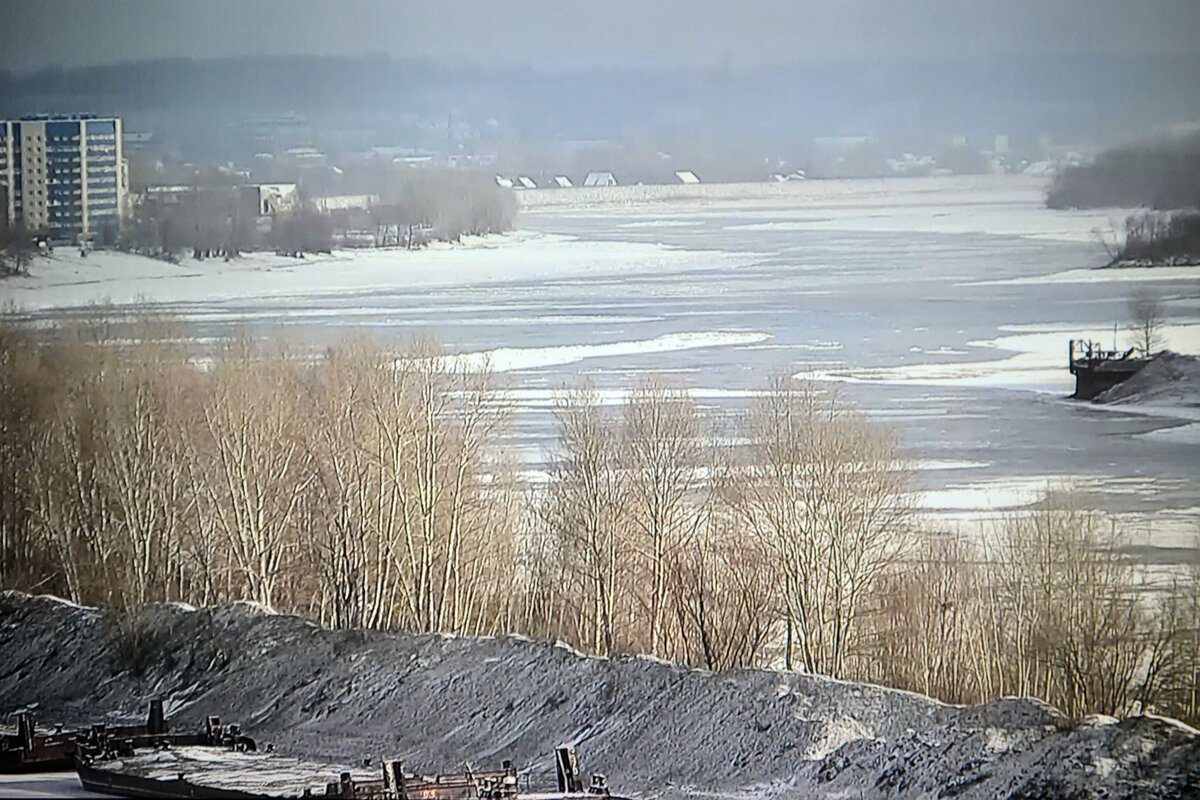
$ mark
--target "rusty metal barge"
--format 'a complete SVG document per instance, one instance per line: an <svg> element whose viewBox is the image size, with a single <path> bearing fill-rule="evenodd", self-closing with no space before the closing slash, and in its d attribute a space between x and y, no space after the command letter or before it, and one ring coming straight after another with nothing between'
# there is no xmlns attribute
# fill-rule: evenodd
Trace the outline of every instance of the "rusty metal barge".
<svg viewBox="0 0 1200 800"><path fill-rule="evenodd" d="M204 733L193 737L174 735L157 739L96 735L78 749L76 767L82 786L89 791L132 798L217 798L221 800L273 800L320 797L347 800L591 800L602 798L621 800L610 793L604 775L594 775L585 789L573 747L561 747L556 751L557 791L533 792L523 787L513 763L506 761L499 770L483 771L468 770L457 774L426 776L407 772L398 761L384 761L382 769L371 770L368 761L359 767L313 762L261 750L234 725L222 726L217 718L208 718Z"/></svg>
<svg viewBox="0 0 1200 800"><path fill-rule="evenodd" d="M1134 348L1124 351L1106 350L1097 342L1086 340L1070 340L1068 353L1070 373L1076 377L1076 390L1071 397L1090 401L1103 392L1127 380L1149 363L1151 359L1134 356Z"/></svg>
<svg viewBox="0 0 1200 800"><path fill-rule="evenodd" d="M0 773L31 772L72 769L79 742L95 735L97 730L104 731L105 735L135 740L166 735L168 730L163 714L162 700L152 700L149 707L147 722L141 725L107 727L102 725L64 731L60 725L52 732L38 732L33 714L24 712L17 714L17 734L0 734Z"/></svg>
<svg viewBox="0 0 1200 800"><path fill-rule="evenodd" d="M357 767L309 761L280 755L268 746L265 752L235 724L223 725L218 717L209 716L199 732L169 732L161 700L152 700L146 724L118 726L95 724L85 728L38 733L32 713L19 713L17 734L0 735L0 772L33 772L75 768L84 789L104 794L134 798L221 798L229 800L274 800L319 797L359 800L592 800L599 798L621 800L610 793L605 775L593 774L585 787L573 746L555 750L557 790L533 792L509 760L500 769L428 776L407 772L398 761L385 761L380 769L370 769L370 758Z"/></svg>

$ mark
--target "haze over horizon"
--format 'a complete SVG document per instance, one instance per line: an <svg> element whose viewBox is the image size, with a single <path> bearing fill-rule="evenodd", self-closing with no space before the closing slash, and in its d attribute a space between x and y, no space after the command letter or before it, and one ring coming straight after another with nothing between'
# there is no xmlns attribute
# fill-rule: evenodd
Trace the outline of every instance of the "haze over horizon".
<svg viewBox="0 0 1200 800"><path fill-rule="evenodd" d="M746 70L826 61L987 60L1028 57L1110 56L1124 58L1200 55L1200 15L1194 0L1159 0L1149 5L1134 0L977 2L973 0L927 0L919 2L801 0L787 4L772 0L613 0L609 2L516 0L500 4L483 0L444 0L438 3L385 0L350 0L335 4L311 0L186 0L166 4L157 0L0 0L0 70L27 72L55 66L76 67L167 58L232 58L269 55L361 56L370 54L495 66L525 66L548 71L593 67Z"/></svg>

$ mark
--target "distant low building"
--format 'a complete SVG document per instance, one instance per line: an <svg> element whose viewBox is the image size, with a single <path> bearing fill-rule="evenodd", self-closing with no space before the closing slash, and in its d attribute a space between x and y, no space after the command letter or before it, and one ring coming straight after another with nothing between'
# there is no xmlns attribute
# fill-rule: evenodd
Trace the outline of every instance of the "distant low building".
<svg viewBox="0 0 1200 800"><path fill-rule="evenodd" d="M124 131L122 138L125 153L142 151L151 146L153 142L153 133L145 131Z"/></svg>
<svg viewBox="0 0 1200 800"><path fill-rule="evenodd" d="M692 185L701 183L699 177L693 172L689 170L684 170L675 172L676 178L682 183Z"/></svg>
<svg viewBox="0 0 1200 800"><path fill-rule="evenodd" d="M516 180L516 184L519 188L532 189L538 188L536 183L532 179L527 176L519 176Z"/></svg>
<svg viewBox="0 0 1200 800"><path fill-rule="evenodd" d="M247 217L271 217L292 213L300 208L300 197L296 183L291 183L258 184L206 185L199 186L190 184L149 186L137 198L142 208L153 211L187 202L198 196L213 196L230 197L236 200L237 213Z"/></svg>
<svg viewBox="0 0 1200 800"><path fill-rule="evenodd" d="M303 170L327 167L329 163L327 155L318 149L310 147L295 147L287 149L284 155L285 159L296 168Z"/></svg>
<svg viewBox="0 0 1200 800"><path fill-rule="evenodd" d="M560 175L553 178L554 182L558 188L572 188L573 185L569 177Z"/></svg>
<svg viewBox="0 0 1200 800"><path fill-rule="evenodd" d="M321 213L327 213L340 210L369 209L379 204L379 196L371 194L348 194L344 195L328 195L312 197L309 201L310 208Z"/></svg>
<svg viewBox="0 0 1200 800"><path fill-rule="evenodd" d="M144 191L138 194L136 200L140 203L153 203L159 205L174 205L179 203L192 192L197 191L195 186L184 184L175 185L156 185L146 187Z"/></svg>
<svg viewBox="0 0 1200 800"><path fill-rule="evenodd" d="M502 188L506 188L510 189L514 187L514 183L512 179L497 175L495 179L496 184Z"/></svg>
<svg viewBox="0 0 1200 800"><path fill-rule="evenodd" d="M254 184L243 186L242 190L244 201L253 202L259 216L274 216L293 212L300 207L300 197L296 183L275 183L273 184Z"/></svg>
<svg viewBox="0 0 1200 800"><path fill-rule="evenodd" d="M612 172L589 172L585 178L583 186L588 187L609 187L618 185L616 178Z"/></svg>

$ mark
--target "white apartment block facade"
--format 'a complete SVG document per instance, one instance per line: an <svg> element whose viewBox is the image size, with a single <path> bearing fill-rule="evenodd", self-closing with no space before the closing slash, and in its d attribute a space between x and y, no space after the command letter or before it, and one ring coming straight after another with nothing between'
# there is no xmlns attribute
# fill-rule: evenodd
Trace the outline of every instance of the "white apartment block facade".
<svg viewBox="0 0 1200 800"><path fill-rule="evenodd" d="M119 226L126 203L127 174L122 151L122 126L120 118L87 115L38 116L0 122L0 184L5 190L7 223L34 233L46 233L54 241L73 243L98 236Z"/></svg>

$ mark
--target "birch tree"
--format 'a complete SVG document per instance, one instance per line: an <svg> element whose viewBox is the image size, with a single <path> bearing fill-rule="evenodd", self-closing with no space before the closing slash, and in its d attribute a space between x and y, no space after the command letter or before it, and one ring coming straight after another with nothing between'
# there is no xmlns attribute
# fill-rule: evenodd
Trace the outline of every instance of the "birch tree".
<svg viewBox="0 0 1200 800"><path fill-rule="evenodd" d="M539 508L559 560L565 565L564 576L575 582L573 592L577 642L600 655L613 655L628 645L627 632L618 628L618 613L622 595L628 593L629 542L622 534L622 511L627 482L619 463L620 454L615 422L606 413L594 385L584 384L563 394L558 400L555 414L559 451L552 457L550 482Z"/></svg>
<svg viewBox="0 0 1200 800"><path fill-rule="evenodd" d="M300 395L295 363L285 352L268 359L260 359L251 341L243 335L216 364L211 397L204 411L204 428L207 439L208 472L203 485L206 513L212 514L243 583L244 597L272 608L289 557L294 553L299 532L295 528L302 500L314 479L311 452L302 438L305 409L295 402Z"/></svg>
<svg viewBox="0 0 1200 800"><path fill-rule="evenodd" d="M882 574L906 548L913 515L906 471L893 438L838 400L822 394L814 385L779 377L752 407L745 435L748 441L742 512L747 524L770 554L781 582L780 609L788 631L787 660L790 669L795 649L799 652L799 664L807 671L839 677L846 673L848 658L859 636L859 614Z"/></svg>
<svg viewBox="0 0 1200 800"><path fill-rule="evenodd" d="M692 399L685 391L668 386L659 379L651 378L634 389L624 408L624 443L621 466L628 471L630 518L638 534L635 543L644 578L639 577L637 589L646 632L643 646L646 652L659 657L668 657L672 645L666 623L668 609L669 565L679 552L694 542L701 519L694 502L700 486L699 471L703 449L699 420Z"/></svg>

